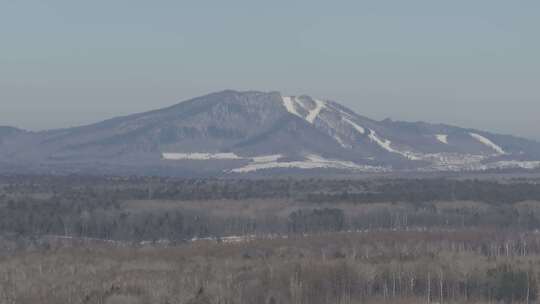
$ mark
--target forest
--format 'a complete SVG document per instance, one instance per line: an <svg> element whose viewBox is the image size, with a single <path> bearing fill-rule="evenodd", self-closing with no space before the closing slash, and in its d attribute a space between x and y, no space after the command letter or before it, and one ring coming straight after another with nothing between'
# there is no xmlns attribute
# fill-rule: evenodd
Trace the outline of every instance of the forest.
<svg viewBox="0 0 540 304"><path fill-rule="evenodd" d="M143 177L40 176L0 176L0 303L231 303L305 304L402 303L536 303L540 286L540 180L531 178L463 179L459 178L301 179L188 179Z"/></svg>
<svg viewBox="0 0 540 304"><path fill-rule="evenodd" d="M536 233L503 233L487 230L447 231L446 232L386 231L359 233L324 233L308 236L295 236L227 242L204 240L173 246L142 245L138 246L91 242L65 244L61 242L50 242L47 248L28 249L0 258L0 303L7 303L279 303L529 303L536 303L540 279L540 236Z"/></svg>
<svg viewBox="0 0 540 304"><path fill-rule="evenodd" d="M429 179L331 180L327 179L197 180L151 178L87 177L74 176L64 177L29 177L14 176L0 178L0 235L26 240L39 239L44 236L82 237L132 242L165 240L169 242L178 243L197 238L243 235L281 235L383 229L406 230L436 229L491 228L533 231L540 228L540 185L537 180L483 180Z"/></svg>

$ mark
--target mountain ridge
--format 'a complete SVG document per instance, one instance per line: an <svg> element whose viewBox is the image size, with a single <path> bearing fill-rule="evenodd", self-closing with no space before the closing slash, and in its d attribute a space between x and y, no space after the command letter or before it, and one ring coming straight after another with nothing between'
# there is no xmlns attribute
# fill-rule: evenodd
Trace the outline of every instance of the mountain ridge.
<svg viewBox="0 0 540 304"><path fill-rule="evenodd" d="M44 170L57 170L84 172L94 164L96 169L103 167L114 172L114 168L130 168L135 172L175 171L184 172L202 171L223 174L253 172L276 169L283 170L329 169L361 172L422 171L480 171L492 169L540 169L540 143L533 140L444 124L397 121L387 119L379 121L360 115L337 102L313 98L307 95L295 96L283 96L277 91L268 92L224 90L184 101L164 108L113 118L83 126L36 132L25 131L8 127L0 127L0 164L8 163L31 169L38 167Z"/></svg>

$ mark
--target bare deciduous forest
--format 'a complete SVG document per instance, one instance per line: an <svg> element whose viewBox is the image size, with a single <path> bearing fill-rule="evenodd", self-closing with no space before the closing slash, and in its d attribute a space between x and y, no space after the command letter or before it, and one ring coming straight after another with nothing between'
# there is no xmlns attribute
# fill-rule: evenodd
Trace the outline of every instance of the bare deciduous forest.
<svg viewBox="0 0 540 304"><path fill-rule="evenodd" d="M0 303L295 303L536 303L540 280L540 185L536 179L467 180L449 179L380 179L334 180L330 179L192 180L157 178L6 176L0 178Z"/></svg>

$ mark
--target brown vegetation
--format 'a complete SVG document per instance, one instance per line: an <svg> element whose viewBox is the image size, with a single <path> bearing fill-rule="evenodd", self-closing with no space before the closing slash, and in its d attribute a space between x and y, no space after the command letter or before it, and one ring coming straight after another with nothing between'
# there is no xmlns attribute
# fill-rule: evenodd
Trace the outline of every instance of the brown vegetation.
<svg viewBox="0 0 540 304"><path fill-rule="evenodd" d="M433 179L423 180L293 180L186 180L155 178L71 177L17 177L0 177L0 304L27 303L65 303L252 304L459 303L536 303L538 295L540 274L540 183L529 180L490 181Z"/></svg>
<svg viewBox="0 0 540 304"><path fill-rule="evenodd" d="M0 303L257 303L464 303L535 303L537 295L540 271L540 236L535 234L503 234L493 231L458 231L452 232L402 232L332 233L306 237L254 241L236 244L227 244L210 241L201 241L176 247L119 247L110 245L65 247L51 247L46 250L28 250L0 259Z"/></svg>

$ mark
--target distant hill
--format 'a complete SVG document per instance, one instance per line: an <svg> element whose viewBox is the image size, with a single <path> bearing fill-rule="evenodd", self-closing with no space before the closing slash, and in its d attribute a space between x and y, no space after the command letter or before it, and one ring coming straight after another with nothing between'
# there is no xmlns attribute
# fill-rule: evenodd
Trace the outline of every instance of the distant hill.
<svg viewBox="0 0 540 304"><path fill-rule="evenodd" d="M192 99L163 109L116 118L86 126L39 132L28 132L9 127L0 127L0 168L12 172L133 174L182 175L186 176L284 172L295 172L301 170L318 170L322 173L327 172L466 171L481 171L495 169L540 169L540 143L527 139L446 125L421 122L398 122L390 120L378 121L359 115L335 101L318 99L307 96L283 96L278 92L240 92L228 90Z"/></svg>

